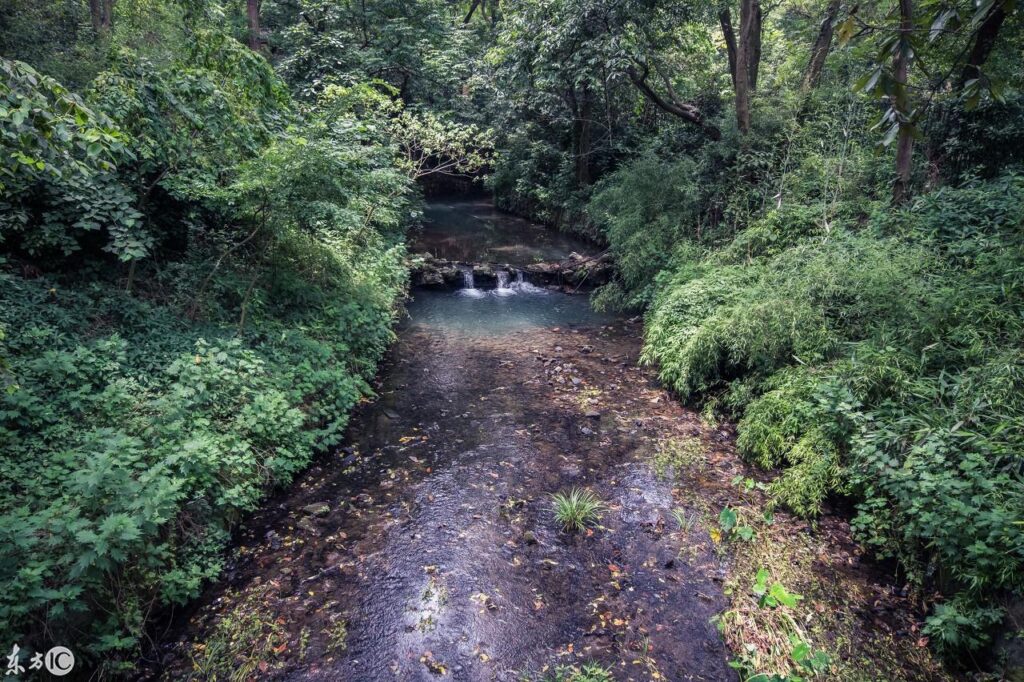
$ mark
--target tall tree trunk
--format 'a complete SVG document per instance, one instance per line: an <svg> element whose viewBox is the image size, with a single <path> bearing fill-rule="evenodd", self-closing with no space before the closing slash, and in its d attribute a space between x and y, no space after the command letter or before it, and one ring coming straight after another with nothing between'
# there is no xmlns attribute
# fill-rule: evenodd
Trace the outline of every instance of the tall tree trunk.
<svg viewBox="0 0 1024 682"><path fill-rule="evenodd" d="M102 0L102 6L101 29L102 31L107 32L112 28L115 0Z"/></svg>
<svg viewBox="0 0 1024 682"><path fill-rule="evenodd" d="M760 0L740 0L740 23L738 40L732 24L730 11L726 9L719 13L719 19L726 45L730 71L734 89L737 124L742 135L750 131L750 106L751 96L757 86L762 48L762 30L763 16Z"/></svg>
<svg viewBox="0 0 1024 682"><path fill-rule="evenodd" d="M1007 16L1003 7L1000 3L990 11L976 33L974 43L958 83L958 89L962 89L969 80L977 78L981 75L981 67L986 61L994 46L1000 30Z"/></svg>
<svg viewBox="0 0 1024 682"><path fill-rule="evenodd" d="M719 19L726 45L729 68L734 89L735 89L737 69L737 50L735 33L731 21L731 14L728 8L719 13Z"/></svg>
<svg viewBox="0 0 1024 682"><path fill-rule="evenodd" d="M101 32L103 23L103 11L102 0L89 0L90 14L91 22L94 32L98 34Z"/></svg>
<svg viewBox="0 0 1024 682"><path fill-rule="evenodd" d="M740 0L740 34L737 42L736 59L737 74L734 80L735 88L735 102L737 125L740 133L745 135L750 129L750 71L749 67L752 50L751 36L755 26L757 13L759 9L758 0Z"/></svg>
<svg viewBox="0 0 1024 682"><path fill-rule="evenodd" d="M812 47L809 61L804 77L802 86L805 92L812 90L817 86L824 68L831 46L834 30L834 23L841 6L841 0L831 0L826 10L825 15L821 23L817 37Z"/></svg>
<svg viewBox="0 0 1024 682"><path fill-rule="evenodd" d="M913 123L909 120L910 112L910 96L908 80L910 69L910 40L913 28L912 24L913 12L912 0L899 0L900 18L900 44L897 49L894 67L894 74L896 82L896 93L894 105L899 117L896 156L896 179L893 192L893 204L904 203L909 197L912 168L913 139Z"/></svg>
<svg viewBox="0 0 1024 682"><path fill-rule="evenodd" d="M754 0L752 12L751 24L748 37L750 46L747 56L748 63L747 68L750 90L752 92L756 91L757 87L762 48L762 25L763 19L762 8L759 0Z"/></svg>
<svg viewBox="0 0 1024 682"><path fill-rule="evenodd" d="M260 8L260 0L247 0L247 10L249 47L254 51L259 52L262 44L260 32L260 18L259 14Z"/></svg>

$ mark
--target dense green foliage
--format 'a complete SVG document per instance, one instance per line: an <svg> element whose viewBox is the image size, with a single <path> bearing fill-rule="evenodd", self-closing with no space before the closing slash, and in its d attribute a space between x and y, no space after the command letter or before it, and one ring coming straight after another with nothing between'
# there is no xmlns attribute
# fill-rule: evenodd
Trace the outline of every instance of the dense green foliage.
<svg viewBox="0 0 1024 682"><path fill-rule="evenodd" d="M336 95L299 107L265 59L216 29L215 7L206 18L179 19L189 38L166 54L139 54L130 40L107 36L108 56L77 95L23 62L2 59L0 124L3 219L0 225L0 316L3 392L0 396L0 541L7 550L0 562L0 620L5 639L42 649L50 642L75 642L76 650L111 669L133 659L152 613L195 596L204 581L218 575L228 530L273 487L288 483L315 454L339 442L351 407L370 392L368 382L391 338L396 305L405 284L403 230L415 210L408 161L385 113L374 107L340 106ZM179 8L154 5L174 17Z"/></svg>

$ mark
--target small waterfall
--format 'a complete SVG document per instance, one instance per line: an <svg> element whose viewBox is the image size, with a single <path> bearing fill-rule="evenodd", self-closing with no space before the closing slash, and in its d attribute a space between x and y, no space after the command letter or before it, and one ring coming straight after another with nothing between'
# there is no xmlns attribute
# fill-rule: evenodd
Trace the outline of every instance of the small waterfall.
<svg viewBox="0 0 1024 682"><path fill-rule="evenodd" d="M521 270L515 270L515 281L511 286L517 291L524 293L535 294L543 294L548 292L543 289L534 285L525 279L525 273Z"/></svg>
<svg viewBox="0 0 1024 682"><path fill-rule="evenodd" d="M474 275L472 266L459 266L459 269L462 274L463 282L463 288L458 291L460 295L469 297L478 298L484 296L485 293L475 288Z"/></svg>
<svg viewBox="0 0 1024 682"><path fill-rule="evenodd" d="M504 270L498 270L496 273L497 284L493 294L500 296L510 296L516 293L514 289L510 287L510 277L508 272Z"/></svg>

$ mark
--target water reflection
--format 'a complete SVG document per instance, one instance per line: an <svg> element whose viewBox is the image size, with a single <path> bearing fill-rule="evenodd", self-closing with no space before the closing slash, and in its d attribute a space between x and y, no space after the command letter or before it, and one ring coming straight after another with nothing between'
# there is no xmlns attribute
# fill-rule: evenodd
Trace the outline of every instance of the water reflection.
<svg viewBox="0 0 1024 682"><path fill-rule="evenodd" d="M425 212L425 225L418 234L413 235L411 251L427 251L437 257L466 262L498 262L513 265L526 265L534 262L563 259L573 252L587 254L595 252L593 246L571 236L498 211L488 200L459 200L455 201L435 201L428 203Z"/></svg>

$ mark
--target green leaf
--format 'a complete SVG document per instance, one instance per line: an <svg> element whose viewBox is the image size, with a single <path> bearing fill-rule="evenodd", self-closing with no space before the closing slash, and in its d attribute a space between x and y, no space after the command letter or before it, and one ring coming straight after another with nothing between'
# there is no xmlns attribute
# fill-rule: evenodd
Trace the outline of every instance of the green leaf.
<svg viewBox="0 0 1024 682"><path fill-rule="evenodd" d="M737 522L737 516L735 512L728 507L725 507L721 512L719 518L719 524L723 531L727 533L735 527Z"/></svg>

